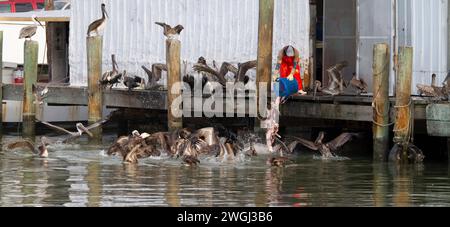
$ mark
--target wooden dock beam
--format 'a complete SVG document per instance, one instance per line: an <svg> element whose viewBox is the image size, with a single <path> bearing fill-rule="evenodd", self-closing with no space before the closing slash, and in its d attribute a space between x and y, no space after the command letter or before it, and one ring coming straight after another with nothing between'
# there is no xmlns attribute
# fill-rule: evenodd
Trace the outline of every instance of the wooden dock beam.
<svg viewBox="0 0 450 227"><path fill-rule="evenodd" d="M26 40L24 46L24 90L23 113L23 137L28 139L34 140L35 134L36 107L34 103L34 96L32 90L32 86L37 83L38 65L38 53L39 45L37 41Z"/></svg>
<svg viewBox="0 0 450 227"><path fill-rule="evenodd" d="M181 61L180 56L181 48L181 44L180 40L176 39L172 39L168 38L166 41L166 60L168 72L168 128L171 132L171 130L181 129L183 126L182 116L178 113L182 113L181 106L174 102L182 95L181 90Z"/></svg>
<svg viewBox="0 0 450 227"><path fill-rule="evenodd" d="M102 120L103 102L103 95L101 87L99 83L102 73L102 57L103 37L99 36L94 37L88 37L87 40L88 83L88 120L89 124L92 124ZM102 129L103 128L99 127L92 131L93 135L92 142L101 142L102 138Z"/></svg>
<svg viewBox="0 0 450 227"><path fill-rule="evenodd" d="M0 136L2 135L3 123L3 31L0 31Z"/></svg>
<svg viewBox="0 0 450 227"><path fill-rule="evenodd" d="M413 59L413 47L400 47L399 56L399 64L398 77L396 83L396 122L394 130L395 135L394 142L403 145L403 151L401 157L402 161L408 162L407 151L408 145L410 141L412 132L411 127L412 124L411 119L411 99Z"/></svg>
<svg viewBox="0 0 450 227"><path fill-rule="evenodd" d="M374 46L373 59L373 84L374 88L373 113L373 140L374 152L373 157L374 161L378 161L382 162L387 160L387 153L389 149L389 109L390 105L389 98L389 80L390 58L389 46L386 44L377 44Z"/></svg>
<svg viewBox="0 0 450 227"><path fill-rule="evenodd" d="M257 96L257 112L259 116L266 116L266 112L260 112L266 110L261 110L261 102L263 102L268 98L267 96L271 94L271 84L272 62L273 38L274 10L274 0L259 0L259 16L258 39L258 45L257 68L256 88L257 92L256 94ZM260 124L258 120L256 120L255 127L255 131L260 131ZM260 89L262 84L267 84L267 90L263 91ZM267 104L263 104L264 107ZM264 95L265 97L261 97Z"/></svg>

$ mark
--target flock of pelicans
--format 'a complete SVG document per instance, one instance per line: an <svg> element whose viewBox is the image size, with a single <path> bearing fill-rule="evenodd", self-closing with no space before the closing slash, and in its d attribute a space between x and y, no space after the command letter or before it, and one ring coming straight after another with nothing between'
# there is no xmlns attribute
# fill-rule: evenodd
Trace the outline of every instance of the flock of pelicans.
<svg viewBox="0 0 450 227"><path fill-rule="evenodd" d="M133 131L131 135L118 138L107 150L108 156L118 156L122 157L124 163L131 164L137 164L139 160L151 157L167 157L182 160L183 163L190 166L194 166L199 164L202 157L215 157L220 162L230 162L237 161L237 157L243 155L251 157L259 155L255 148L255 144L258 138L249 134L244 136L240 136L221 126L219 127L211 127L195 130L185 129L181 129L169 132L159 132L151 134ZM335 153L350 140L359 135L350 133L343 133L335 139L326 143L324 141L325 133L321 132L315 141L311 141L293 136L293 141L287 145L279 139L270 139L274 137L278 138L277 130L267 129L267 135L269 147L274 145L271 155L267 162L272 166L282 167L292 162L288 156L292 154L299 149L309 149L322 155L325 159L335 157ZM110 121L112 114L105 119L87 127L80 123L76 124L76 131L70 131L64 128L53 125L47 122L40 122L44 125L59 132L67 135L67 138L61 141L55 141L46 137L41 137L40 141L36 144L32 141L28 140L23 140L11 143L6 146L9 151L18 149L31 151L41 158L49 158L48 146L58 143L68 144L74 142L84 135L92 136L91 130L101 126Z"/></svg>

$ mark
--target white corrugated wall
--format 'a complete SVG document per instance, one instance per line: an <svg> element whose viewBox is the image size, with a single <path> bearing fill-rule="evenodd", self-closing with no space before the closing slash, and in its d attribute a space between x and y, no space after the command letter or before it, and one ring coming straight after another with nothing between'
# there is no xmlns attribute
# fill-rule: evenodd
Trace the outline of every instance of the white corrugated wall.
<svg viewBox="0 0 450 227"><path fill-rule="evenodd" d="M121 69L144 76L140 66L165 61L165 39L162 34L162 28L153 23L159 21L173 25L182 24L185 28L181 35L182 47L182 59L191 63L195 62L202 55L208 60L229 61L234 63L257 59L258 20L259 0L107 0L74 0L72 4L72 11L70 27L70 63L71 85L82 86L87 85L86 46L85 42L87 27L94 20L100 17L100 3L106 3L110 18L104 34L103 65L103 71L110 69L110 55L115 53ZM275 8L274 49L274 59L279 49L286 45L291 44L299 49L304 60L309 56L309 0L277 0Z"/></svg>
<svg viewBox="0 0 450 227"><path fill-rule="evenodd" d="M414 50L413 81L413 93L417 94L416 84L431 84L431 76L434 72L438 76L437 80L439 84L445 79L448 69L447 61L448 57L448 4L448 0L401 0L398 11L399 15L399 45L406 45L413 46Z"/></svg>

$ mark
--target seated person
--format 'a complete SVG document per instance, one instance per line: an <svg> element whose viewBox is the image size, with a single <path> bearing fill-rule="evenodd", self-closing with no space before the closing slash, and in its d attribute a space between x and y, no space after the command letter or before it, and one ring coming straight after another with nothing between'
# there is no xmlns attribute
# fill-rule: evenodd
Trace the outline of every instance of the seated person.
<svg viewBox="0 0 450 227"><path fill-rule="evenodd" d="M283 48L280 52L278 56L278 61L276 66L276 70L274 73L274 80L278 79L278 77L287 78L291 81L295 79L298 84L298 93L302 95L308 94L303 91L303 84L300 73L301 72L300 67L300 62L299 51L290 45Z"/></svg>

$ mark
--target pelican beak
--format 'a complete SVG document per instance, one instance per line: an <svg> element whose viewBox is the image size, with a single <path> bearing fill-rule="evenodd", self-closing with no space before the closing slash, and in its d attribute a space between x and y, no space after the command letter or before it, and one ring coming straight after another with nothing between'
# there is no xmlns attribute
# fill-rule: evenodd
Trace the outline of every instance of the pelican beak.
<svg viewBox="0 0 450 227"><path fill-rule="evenodd" d="M103 5L102 10L103 12L108 19L109 17L109 16L107 12L105 7Z"/></svg>
<svg viewBox="0 0 450 227"><path fill-rule="evenodd" d="M44 25L39 21L37 17L34 18L38 24L42 27L44 27Z"/></svg>

